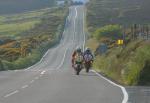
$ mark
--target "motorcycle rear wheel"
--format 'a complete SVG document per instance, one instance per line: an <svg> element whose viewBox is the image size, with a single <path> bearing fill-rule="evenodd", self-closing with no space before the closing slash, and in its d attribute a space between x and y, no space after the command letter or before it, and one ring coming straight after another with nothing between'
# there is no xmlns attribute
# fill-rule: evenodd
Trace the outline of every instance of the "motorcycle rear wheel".
<svg viewBox="0 0 150 103"><path fill-rule="evenodd" d="M86 73L89 73L89 68L86 68Z"/></svg>

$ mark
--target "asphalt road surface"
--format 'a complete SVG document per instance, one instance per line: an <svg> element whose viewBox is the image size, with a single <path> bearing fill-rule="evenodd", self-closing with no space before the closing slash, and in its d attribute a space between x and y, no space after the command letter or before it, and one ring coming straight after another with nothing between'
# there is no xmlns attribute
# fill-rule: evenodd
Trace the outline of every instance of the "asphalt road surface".
<svg viewBox="0 0 150 103"><path fill-rule="evenodd" d="M88 75L83 69L79 76L75 75L75 74L71 66L71 55L74 49L78 46L84 46L86 36L84 32L84 21L85 13L84 6L71 6L70 9L69 15L66 21L66 26L60 44L48 50L48 51L41 60L40 62L33 66L23 70L8 71L0 72L0 103L126 103L128 96L125 89L121 86L113 83L92 70Z"/></svg>

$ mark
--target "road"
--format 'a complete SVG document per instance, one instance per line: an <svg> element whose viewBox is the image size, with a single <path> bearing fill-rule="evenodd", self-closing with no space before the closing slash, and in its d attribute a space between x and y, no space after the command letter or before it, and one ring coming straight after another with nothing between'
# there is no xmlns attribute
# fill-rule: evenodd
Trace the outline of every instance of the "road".
<svg viewBox="0 0 150 103"><path fill-rule="evenodd" d="M145 87L147 86L127 86L126 89L128 93L129 97L128 103L150 103L150 87L149 86Z"/></svg>
<svg viewBox="0 0 150 103"><path fill-rule="evenodd" d="M84 46L86 36L84 32L84 19L85 15L84 6L71 6L70 10L66 25L60 44L48 50L40 62L33 66L23 70L8 71L0 72L0 103L126 103L127 97L126 90L122 86L115 84L98 74L92 71L88 74L83 70L79 76L75 75L73 70L71 66L70 58L73 51L78 45Z"/></svg>

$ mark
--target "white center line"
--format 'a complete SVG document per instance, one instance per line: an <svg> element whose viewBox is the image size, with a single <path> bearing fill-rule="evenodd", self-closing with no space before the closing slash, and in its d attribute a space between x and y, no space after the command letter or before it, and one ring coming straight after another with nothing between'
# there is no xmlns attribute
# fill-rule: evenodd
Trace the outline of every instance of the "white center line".
<svg viewBox="0 0 150 103"><path fill-rule="evenodd" d="M77 18L77 8L75 6L75 18Z"/></svg>
<svg viewBox="0 0 150 103"><path fill-rule="evenodd" d="M4 96L6 98L19 92L17 89L16 91L15 91Z"/></svg>
<svg viewBox="0 0 150 103"><path fill-rule="evenodd" d="M24 89L30 86L26 85L25 85L21 87L23 88L21 89Z"/></svg>
<svg viewBox="0 0 150 103"><path fill-rule="evenodd" d="M42 75L47 71L42 71L41 74Z"/></svg>
<svg viewBox="0 0 150 103"><path fill-rule="evenodd" d="M56 68L59 69L60 69L64 62L67 52L69 48L66 48L66 50L64 54L63 58L60 65Z"/></svg>
<svg viewBox="0 0 150 103"><path fill-rule="evenodd" d="M13 71L18 72L20 70L15 70Z"/></svg>

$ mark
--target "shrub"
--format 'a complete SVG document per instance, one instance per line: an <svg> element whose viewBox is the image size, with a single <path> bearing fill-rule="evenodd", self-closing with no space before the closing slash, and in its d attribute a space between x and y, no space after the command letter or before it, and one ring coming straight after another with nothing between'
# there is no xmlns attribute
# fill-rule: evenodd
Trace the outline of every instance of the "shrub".
<svg viewBox="0 0 150 103"><path fill-rule="evenodd" d="M105 26L96 30L94 34L94 37L98 39L98 40L102 37L107 37L113 39L117 39L122 37L121 26L119 25L109 25Z"/></svg>

